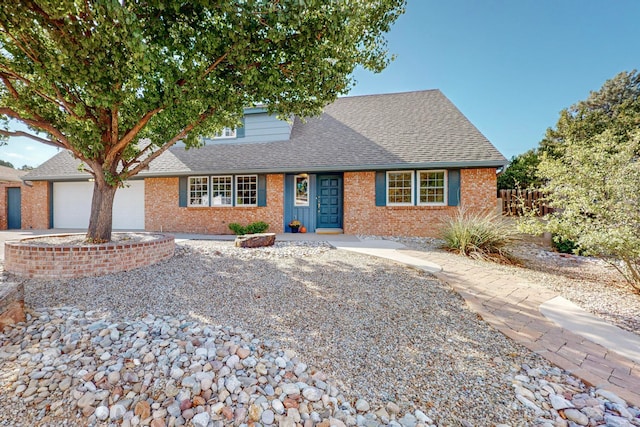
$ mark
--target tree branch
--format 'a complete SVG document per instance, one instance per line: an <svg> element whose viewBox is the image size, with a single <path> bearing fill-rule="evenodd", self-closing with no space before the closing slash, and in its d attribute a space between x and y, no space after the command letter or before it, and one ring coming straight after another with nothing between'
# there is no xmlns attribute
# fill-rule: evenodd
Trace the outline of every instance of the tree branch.
<svg viewBox="0 0 640 427"><path fill-rule="evenodd" d="M0 129L0 135L11 137L26 137L45 144L53 146L59 148L66 148L65 146L55 141L50 140L22 131L7 131L3 129Z"/></svg>
<svg viewBox="0 0 640 427"><path fill-rule="evenodd" d="M210 65L205 71L201 77L205 77L209 74L228 56L229 52L226 52Z"/></svg>
<svg viewBox="0 0 640 427"><path fill-rule="evenodd" d="M164 106L160 106L148 112L143 116L141 120L137 122L135 126L128 131L126 133L121 140L116 143L109 152L105 158L105 162L108 166L113 163L118 153L122 151L135 137L149 121L153 116L164 109Z"/></svg>
<svg viewBox="0 0 640 427"><path fill-rule="evenodd" d="M188 125L170 140L159 148L158 150L149 154L145 159L140 161L138 165L129 171L123 174L122 179L124 180L139 173L144 169L148 167L151 162L180 140L186 136L198 125L212 115L215 111L215 109L210 109L199 116L197 120ZM134 163L136 159L152 146L152 144L150 144L142 150L135 159L125 164L125 168Z"/></svg>
<svg viewBox="0 0 640 427"><path fill-rule="evenodd" d="M5 115L14 118L23 122L28 125L33 127L38 128L50 134L56 138L60 144L60 146L68 149L72 149L66 137L58 130L49 123L43 120L35 120L24 117L15 111L9 108L5 107L0 107L0 115Z"/></svg>

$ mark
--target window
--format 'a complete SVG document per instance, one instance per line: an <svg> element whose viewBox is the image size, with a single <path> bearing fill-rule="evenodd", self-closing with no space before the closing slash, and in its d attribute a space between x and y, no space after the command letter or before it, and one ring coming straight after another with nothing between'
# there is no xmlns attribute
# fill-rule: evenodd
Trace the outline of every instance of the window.
<svg viewBox="0 0 640 427"><path fill-rule="evenodd" d="M446 171L442 170L438 170L434 171L419 171L419 199L418 203L421 205L445 205L447 201L446 198Z"/></svg>
<svg viewBox="0 0 640 427"><path fill-rule="evenodd" d="M236 206L257 206L257 182L258 180L257 175L243 175L239 176L236 176Z"/></svg>
<svg viewBox="0 0 640 427"><path fill-rule="evenodd" d="M189 195L188 202L188 206L196 207L201 206L209 206L208 191L208 177L204 176L205 177L189 177L188 186Z"/></svg>
<svg viewBox="0 0 640 427"><path fill-rule="evenodd" d="M232 206L232 197L233 193L232 188L232 176L211 176L211 186L212 206Z"/></svg>
<svg viewBox="0 0 640 427"><path fill-rule="evenodd" d="M235 128L231 128L225 127L219 132L218 132L214 135L214 139L219 139L236 138L236 130Z"/></svg>
<svg viewBox="0 0 640 427"><path fill-rule="evenodd" d="M414 171L395 171L393 172L387 172L387 205L414 205L413 192Z"/></svg>
<svg viewBox="0 0 640 427"><path fill-rule="evenodd" d="M309 206L309 190L308 185L309 179L307 174L303 174L294 176L295 206Z"/></svg>

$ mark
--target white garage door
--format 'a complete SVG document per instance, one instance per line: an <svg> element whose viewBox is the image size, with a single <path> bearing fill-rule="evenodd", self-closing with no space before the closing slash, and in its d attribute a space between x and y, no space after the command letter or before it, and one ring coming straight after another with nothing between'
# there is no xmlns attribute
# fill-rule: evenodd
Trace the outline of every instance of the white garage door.
<svg viewBox="0 0 640 427"><path fill-rule="evenodd" d="M89 223L90 211L93 189L93 182L55 182L53 186L53 216L54 228L87 228ZM144 230L144 180L127 182L128 186L117 190L114 201L113 216L113 229Z"/></svg>

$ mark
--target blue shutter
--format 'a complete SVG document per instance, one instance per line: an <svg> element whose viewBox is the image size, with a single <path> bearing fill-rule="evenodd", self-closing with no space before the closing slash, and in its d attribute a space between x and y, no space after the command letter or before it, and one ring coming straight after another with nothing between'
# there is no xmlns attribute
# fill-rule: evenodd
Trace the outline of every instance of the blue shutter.
<svg viewBox="0 0 640 427"><path fill-rule="evenodd" d="M458 206L460 203L460 169L455 169L453 170L448 170L447 174L448 176L448 206Z"/></svg>
<svg viewBox="0 0 640 427"><path fill-rule="evenodd" d="M377 171L375 178L375 202L376 206L386 206L386 173L383 171Z"/></svg>
<svg viewBox="0 0 640 427"><path fill-rule="evenodd" d="M188 177L179 177L179 207L187 207L188 195Z"/></svg>
<svg viewBox="0 0 640 427"><path fill-rule="evenodd" d="M245 117L243 117L241 121L242 122L241 126L236 129L236 138L244 138L245 136Z"/></svg>
<svg viewBox="0 0 640 427"><path fill-rule="evenodd" d="M258 175L258 187L257 202L258 206L262 207L267 206L266 181L266 175Z"/></svg>

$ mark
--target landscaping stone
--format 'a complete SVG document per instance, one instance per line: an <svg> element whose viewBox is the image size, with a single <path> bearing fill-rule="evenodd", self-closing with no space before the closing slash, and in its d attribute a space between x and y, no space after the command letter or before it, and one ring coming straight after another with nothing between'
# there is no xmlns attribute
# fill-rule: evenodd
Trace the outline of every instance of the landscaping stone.
<svg viewBox="0 0 640 427"><path fill-rule="evenodd" d="M250 248L256 248L260 247L273 246L275 242L276 238L275 233L261 233L259 234L252 234L240 236L236 237L235 242L235 247Z"/></svg>

